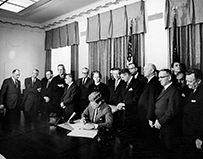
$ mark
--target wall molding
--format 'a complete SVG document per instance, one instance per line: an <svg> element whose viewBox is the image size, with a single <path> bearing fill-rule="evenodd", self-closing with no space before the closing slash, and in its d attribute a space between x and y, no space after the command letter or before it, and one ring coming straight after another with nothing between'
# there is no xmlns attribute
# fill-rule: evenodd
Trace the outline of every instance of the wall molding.
<svg viewBox="0 0 203 159"><path fill-rule="evenodd" d="M63 23L67 23L68 21L73 20L77 18L81 17L85 15L87 15L93 12L96 12L102 9L107 8L113 5L116 5L123 1L131 1L129 0L116 0L113 2L108 2L102 5L99 5L94 8L86 10L86 11L81 12L77 14L74 14L70 16L64 18L56 21L47 25L45 25L41 27L36 25L24 24L16 22L14 23L6 20L4 21L5 20L0 20L0 23L13 25L14 26L19 26L24 27L35 28L43 30L48 29L55 26L59 25Z"/></svg>

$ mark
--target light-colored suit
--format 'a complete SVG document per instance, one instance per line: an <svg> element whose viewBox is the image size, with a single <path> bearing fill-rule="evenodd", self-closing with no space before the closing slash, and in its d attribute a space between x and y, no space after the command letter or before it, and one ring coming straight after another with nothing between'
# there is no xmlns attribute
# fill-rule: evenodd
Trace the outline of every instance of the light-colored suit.
<svg viewBox="0 0 203 159"><path fill-rule="evenodd" d="M111 109L106 103L103 103L99 108L98 112L96 116L95 121L94 123L98 124L99 127L102 127L111 128L113 123L113 118L112 114ZM89 104L89 105L84 111L81 116L86 118L88 122L93 122L94 115L94 111L93 107Z"/></svg>

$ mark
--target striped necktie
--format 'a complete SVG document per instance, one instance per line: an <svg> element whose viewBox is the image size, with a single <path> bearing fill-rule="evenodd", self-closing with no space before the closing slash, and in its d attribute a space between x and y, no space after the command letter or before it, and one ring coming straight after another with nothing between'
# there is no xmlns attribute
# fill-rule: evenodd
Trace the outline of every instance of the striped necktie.
<svg viewBox="0 0 203 159"><path fill-rule="evenodd" d="M93 122L95 123L96 122L96 118L98 113L98 108L94 110Z"/></svg>

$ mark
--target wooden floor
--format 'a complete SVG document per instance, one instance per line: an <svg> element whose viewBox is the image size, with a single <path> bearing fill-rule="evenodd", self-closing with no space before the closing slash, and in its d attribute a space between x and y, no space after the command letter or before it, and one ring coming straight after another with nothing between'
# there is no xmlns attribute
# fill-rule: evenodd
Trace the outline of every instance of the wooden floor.
<svg viewBox="0 0 203 159"><path fill-rule="evenodd" d="M2 114L1 113L0 120L0 154L9 159L115 159L167 159L165 158L174 159L188 158L189 159L202 158L202 151L194 150L187 150L187 148L182 151L181 150L175 153L171 153L162 149L162 147L157 146L149 148L144 148L142 140L137 133L138 129L135 127L128 128L124 128L120 131L116 130L113 130L112 135L106 138L96 137L94 139L71 137L67 137L67 130L54 126L49 125L49 121L47 115L39 115L38 117L30 119L25 118L23 112L21 112L20 117L10 116L8 117Z"/></svg>

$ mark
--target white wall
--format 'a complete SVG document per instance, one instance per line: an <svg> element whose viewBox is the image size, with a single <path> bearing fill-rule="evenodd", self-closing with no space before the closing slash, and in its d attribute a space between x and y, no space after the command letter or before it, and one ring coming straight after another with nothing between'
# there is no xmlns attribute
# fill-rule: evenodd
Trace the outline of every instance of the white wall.
<svg viewBox="0 0 203 159"><path fill-rule="evenodd" d="M39 76L41 79L44 75L45 59L44 42L44 38L45 34L43 30L32 29L24 27L0 24L0 85L4 78L10 76L11 72L15 67L19 67L21 70L21 81L23 82L24 78L31 75L31 73L34 68L37 68L41 71ZM165 68L168 66L167 39L167 32L164 28L164 12L165 0L145 0L148 17L156 17L148 20L147 23L147 32L145 38L145 63L154 63L158 69ZM92 12L79 17L65 23L59 25L64 25L71 22L75 21L79 21L79 33L80 37L79 54L79 78L81 75L81 69L86 66L88 67L88 45L86 42L86 38L87 18L99 13L104 12L108 10L117 8L137 1L139 0L130 0L126 1L122 1L115 5ZM79 14L80 13L104 4L111 0L103 0L90 5L70 13L61 16L41 25L46 25L65 18L75 14ZM162 13L162 17L157 17L155 16ZM48 30L52 28L46 29Z"/></svg>
<svg viewBox="0 0 203 159"><path fill-rule="evenodd" d="M167 30L163 29L165 28L164 23L164 11L165 1L163 0L147 0L146 3L146 8L148 13L148 17L153 17L155 18L151 20L150 19L150 18L148 20L147 32L145 36L145 63L154 63L157 67L159 69L168 67L168 56L167 47L168 49L167 42ZM162 13L162 18L159 16L155 16L159 14L160 16Z"/></svg>
<svg viewBox="0 0 203 159"><path fill-rule="evenodd" d="M21 70L21 74L20 79L22 84L22 88L24 88L24 79L29 76L31 75L33 69L37 68L40 72L39 77L40 78L44 77L45 61L44 41L45 35L44 31L39 29L35 29L17 26L15 26L8 24L1 24L0 27L0 85L2 84L3 80L4 79L11 76L12 73L11 73L13 69L18 68Z"/></svg>
<svg viewBox="0 0 203 159"><path fill-rule="evenodd" d="M79 24L80 39L79 52L79 77L83 76L82 75L81 71L83 67L88 67L88 44L86 42L86 36L87 20L85 19L82 20L84 21L80 21Z"/></svg>

